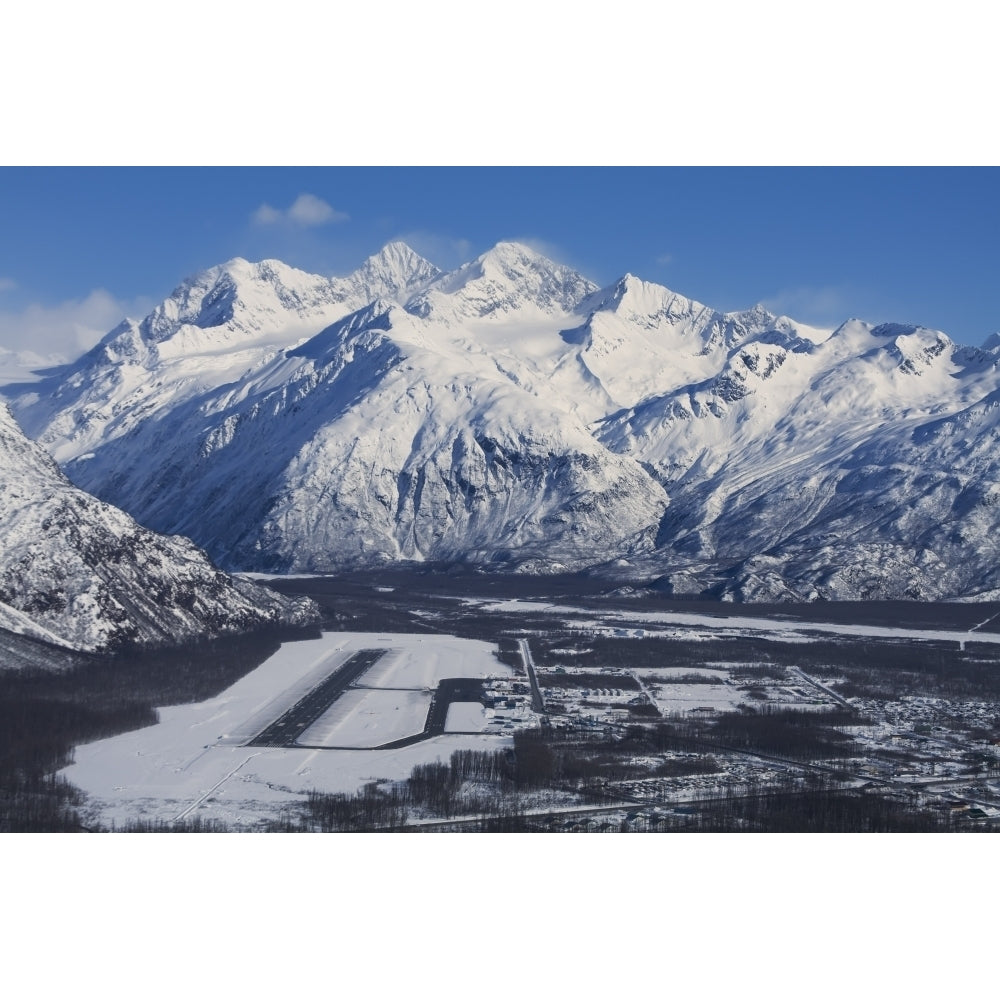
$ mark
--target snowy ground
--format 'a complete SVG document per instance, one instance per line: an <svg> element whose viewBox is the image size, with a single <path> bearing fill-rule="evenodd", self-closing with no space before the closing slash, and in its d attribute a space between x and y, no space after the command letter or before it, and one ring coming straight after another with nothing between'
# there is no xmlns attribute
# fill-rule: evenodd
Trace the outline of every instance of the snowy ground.
<svg viewBox="0 0 1000 1000"><path fill-rule="evenodd" d="M475 702L454 702L449 707L445 725L446 732L477 732L485 730L490 721L482 704Z"/></svg>
<svg viewBox="0 0 1000 1000"><path fill-rule="evenodd" d="M310 790L353 793L370 780L407 778L415 764L448 759L454 750L509 746L511 741L503 736L446 734L400 749L384 751L361 749L422 730L431 688L442 677L510 677L513 672L494 657L492 644L446 636L336 632L317 639L284 644L274 656L218 696L199 704L161 708L157 725L75 748L75 763L60 772L88 795L86 814L108 825L137 818L170 820L197 815L247 829L304 798ZM372 671L358 680L367 687L350 690L302 738L360 749L250 748L241 745L298 700L302 695L358 650L374 648L388 651Z"/></svg>
<svg viewBox="0 0 1000 1000"><path fill-rule="evenodd" d="M305 745L370 749L405 737L417 735L423 730L431 699L430 691L401 690L347 690L317 722L303 733L297 741Z"/></svg>
<svg viewBox="0 0 1000 1000"><path fill-rule="evenodd" d="M715 711L722 712L735 710L746 698L745 694L725 684L707 684L685 683L679 684L663 683L651 672L643 675L644 685L653 698L658 709L665 715L680 712L686 713L699 708L709 708Z"/></svg>
<svg viewBox="0 0 1000 1000"><path fill-rule="evenodd" d="M923 641L938 641L1000 643L1000 634L972 630L914 629L859 624L789 621L731 615L713 615L683 612L656 612L609 610L600 611L600 619L592 622L576 620L566 622L568 627L607 627L607 622L620 621L624 625L613 633L639 638L648 633L640 628L627 628L626 622L659 626L679 626L686 629L711 629L710 636L722 634L752 635L759 634L771 639L802 641L817 634ZM484 611L496 613L526 613L559 616L594 615L594 610L520 599L501 600L465 598L465 603L480 606ZM678 637L692 638L679 633Z"/></svg>
<svg viewBox="0 0 1000 1000"><path fill-rule="evenodd" d="M452 678L483 678L499 676L512 676L512 671L500 665L493 653L494 647L490 644L444 636L420 636L408 637L409 643L387 654L366 673L359 683L365 686L384 688L402 687L413 688L435 688L440 680Z"/></svg>

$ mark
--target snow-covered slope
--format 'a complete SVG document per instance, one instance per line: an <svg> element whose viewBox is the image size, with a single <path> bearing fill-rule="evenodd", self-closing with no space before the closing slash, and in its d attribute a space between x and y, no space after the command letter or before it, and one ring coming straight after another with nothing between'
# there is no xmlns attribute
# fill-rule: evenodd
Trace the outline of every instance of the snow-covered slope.
<svg viewBox="0 0 1000 1000"><path fill-rule="evenodd" d="M401 244L391 244L347 278L325 279L270 262L233 261L189 280L141 323L125 322L67 372L30 387L14 401L19 419L57 457L73 480L158 530L189 535L227 568L324 571L388 561L455 560L524 571L593 567L605 572L660 578L677 591L743 597L969 596L996 588L994 465L998 428L993 416L1000 388L1000 339L995 335L980 349L958 347L937 330L849 321L834 331L815 329L757 308L725 314L629 274L604 289L520 244L502 243L468 264L444 274Z"/></svg>
<svg viewBox="0 0 1000 1000"><path fill-rule="evenodd" d="M0 408L0 629L76 650L107 650L129 644L160 644L281 623L306 623L314 613L308 602L291 602L263 588L222 574L187 539L163 537L141 527L124 513L72 486L47 454L23 435L5 405Z"/></svg>
<svg viewBox="0 0 1000 1000"><path fill-rule="evenodd" d="M990 494L995 472L983 458L998 446L997 427L976 416L1000 385L996 362L984 352L955 347L942 333L915 327L869 325L850 320L821 343L767 336L744 342L715 377L653 398L604 422L596 433L610 448L635 457L658 476L672 499L657 534L661 565L682 591L714 586L716 592L746 599L784 597L942 597L981 592L996 587L995 512L959 510L963 492ZM948 449L930 446L929 430L943 420L975 420L978 432Z"/></svg>
<svg viewBox="0 0 1000 1000"><path fill-rule="evenodd" d="M587 317L579 327L563 332L563 337L577 348L556 374L555 381L569 397L579 396L579 373L584 372L587 380L600 386L604 395L597 406L589 411L591 420L600 420L616 410L632 407L649 397L712 377L725 365L733 349L752 337L823 339L826 333L773 315L759 306L745 312L721 313L660 286L627 274L614 285L583 300L576 310Z"/></svg>

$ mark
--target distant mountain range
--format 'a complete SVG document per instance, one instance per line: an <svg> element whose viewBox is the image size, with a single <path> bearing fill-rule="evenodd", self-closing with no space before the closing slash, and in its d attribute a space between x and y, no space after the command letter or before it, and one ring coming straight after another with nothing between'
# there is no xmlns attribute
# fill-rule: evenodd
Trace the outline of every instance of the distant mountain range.
<svg viewBox="0 0 1000 1000"><path fill-rule="evenodd" d="M82 358L31 385L6 387L15 415L79 487L121 508L153 531L189 536L225 569L320 573L391 563L453 563L524 573L586 570L679 593L741 600L999 597L1000 337L977 348L959 347L938 330L848 321L834 331L819 330L758 308L726 314L628 274L606 289L519 244L506 243L446 274L402 244L393 242L346 279L310 275L276 261L233 260L187 280L141 322L124 321Z"/></svg>

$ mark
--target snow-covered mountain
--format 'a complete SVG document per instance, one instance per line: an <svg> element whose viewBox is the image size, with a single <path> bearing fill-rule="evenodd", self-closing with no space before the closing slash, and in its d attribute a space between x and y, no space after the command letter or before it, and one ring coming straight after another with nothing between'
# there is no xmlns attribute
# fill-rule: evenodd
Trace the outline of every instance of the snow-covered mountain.
<svg viewBox="0 0 1000 1000"><path fill-rule="evenodd" d="M653 579L676 591L744 598L977 595L1000 588L994 538L1000 517L995 409L1000 395L1000 342L964 349L936 330L850 321L833 331L815 329L757 308L725 314L629 274L604 289L519 244L502 243L468 264L444 274L401 244L391 244L347 278L322 278L273 262L232 261L186 281L142 323L126 321L70 369L24 390L14 401L18 417L80 486L122 507L154 530L189 535L227 568L322 572L389 561L458 561L530 573L577 567Z"/></svg>
<svg viewBox="0 0 1000 1000"><path fill-rule="evenodd" d="M652 398L603 422L595 433L607 446L644 462L669 492L672 505L658 528L657 550L673 554L666 575L682 592L692 588L692 575L701 588L747 600L780 597L943 597L984 593L998 587L996 517L986 498L998 492L995 463L987 460L998 448L997 427L988 419L1000 380L996 354L956 347L942 332L896 325L873 326L850 320L821 343L769 336L744 343L714 377ZM957 425L976 428L959 439L949 432L947 448L931 444L931 429Z"/></svg>
<svg viewBox="0 0 1000 1000"><path fill-rule="evenodd" d="M543 317L561 316L571 312L586 295L597 291L597 286L570 268L553 262L527 247L516 243L502 242L475 260L449 273L440 275L421 292L410 297L405 308L414 315L449 325L471 322L514 320L520 324Z"/></svg>
<svg viewBox="0 0 1000 1000"><path fill-rule="evenodd" d="M549 394L546 377L570 348L558 330L577 321L565 312L566 303L594 292L594 284L522 247L506 243L456 273L437 276L425 261L393 244L356 274L393 275L381 291L419 290L404 305L382 296L327 326L330 310L346 312L352 297L322 302L314 316L315 337L294 339L285 328L265 325L273 322L276 275L289 290L288 269L232 263L187 282L141 324L127 324L113 332L66 377L19 400L19 413L80 485L123 507L151 528L191 536L228 567L322 571L379 561L460 559L542 568L585 566L628 550L664 510L664 492L637 463L613 454L596 442L571 404ZM280 298L301 302L325 280L297 274L295 288ZM518 267L531 267L531 282L520 283ZM212 304L224 296L231 305L220 311ZM341 283L360 286L356 275ZM173 316L173 328L157 320Z"/></svg>
<svg viewBox="0 0 1000 1000"><path fill-rule="evenodd" d="M234 383L324 327L380 296L407 298L437 275L438 270L403 244L393 242L346 278L326 278L301 272L278 261L250 262L237 258L187 279L139 324L127 318L75 364L35 386L15 403L21 425L30 436L43 442L60 463L129 432L153 412L194 400L217 387Z"/></svg>
<svg viewBox="0 0 1000 1000"><path fill-rule="evenodd" d="M5 405L0 408L0 630L75 650L108 650L131 644L163 644L282 623L307 623L315 613L307 602L292 602L254 584L222 574L188 539L162 537L140 526L126 514L72 486L45 451L24 436Z"/></svg>

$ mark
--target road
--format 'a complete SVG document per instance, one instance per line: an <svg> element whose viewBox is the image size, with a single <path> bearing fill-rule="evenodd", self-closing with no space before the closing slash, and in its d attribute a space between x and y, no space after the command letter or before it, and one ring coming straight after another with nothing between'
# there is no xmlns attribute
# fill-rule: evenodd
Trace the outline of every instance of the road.
<svg viewBox="0 0 1000 1000"><path fill-rule="evenodd" d="M385 654L386 649L365 649L354 654L337 670L312 689L282 715L244 745L264 747L291 747L297 745L298 738L342 695L345 690Z"/></svg>
<svg viewBox="0 0 1000 1000"><path fill-rule="evenodd" d="M518 640L522 658L529 680L532 696L532 709L540 715L545 715L545 708L543 699L538 685L533 662L530 651L528 640L523 638Z"/></svg>
<svg viewBox="0 0 1000 1000"><path fill-rule="evenodd" d="M484 682L480 679L454 678L439 681L426 717L425 725L422 732L387 743L373 749L382 750L402 748L444 733L448 710L452 702L484 702Z"/></svg>
<svg viewBox="0 0 1000 1000"><path fill-rule="evenodd" d="M799 678L806 683L817 689L837 702L837 703L851 711L856 711L855 706L850 702L803 671L799 667L789 666L788 671Z"/></svg>
<svg viewBox="0 0 1000 1000"><path fill-rule="evenodd" d="M703 807L718 801L723 801L723 797L699 796L654 800L630 798L598 804L563 805L529 807L519 811L518 815L531 819L550 818L563 818L568 819L612 815L617 813L656 809L668 811L681 807ZM418 820L403 825L400 829L424 832L436 832L480 825L484 819L491 819L500 817L466 816L444 820L438 819ZM809 794L804 790L795 792L777 791L757 791L749 794L728 796L724 799L728 802L781 796Z"/></svg>
<svg viewBox="0 0 1000 1000"><path fill-rule="evenodd" d="M315 745L296 742L292 745L298 748L322 750L347 750L368 752L398 749L444 734L449 706L454 702L484 702L484 680L473 678L454 678L441 680L433 693L423 729L418 733L404 737L373 747L336 746L327 744ZM480 735L479 730L469 735ZM380 688L376 690L393 690L388 688Z"/></svg>
<svg viewBox="0 0 1000 1000"><path fill-rule="evenodd" d="M197 800L174 817L173 822L178 822L182 820L195 809L199 806L231 778L246 764L254 757L259 756L259 753L249 755L227 774L208 790L201 795Z"/></svg>

